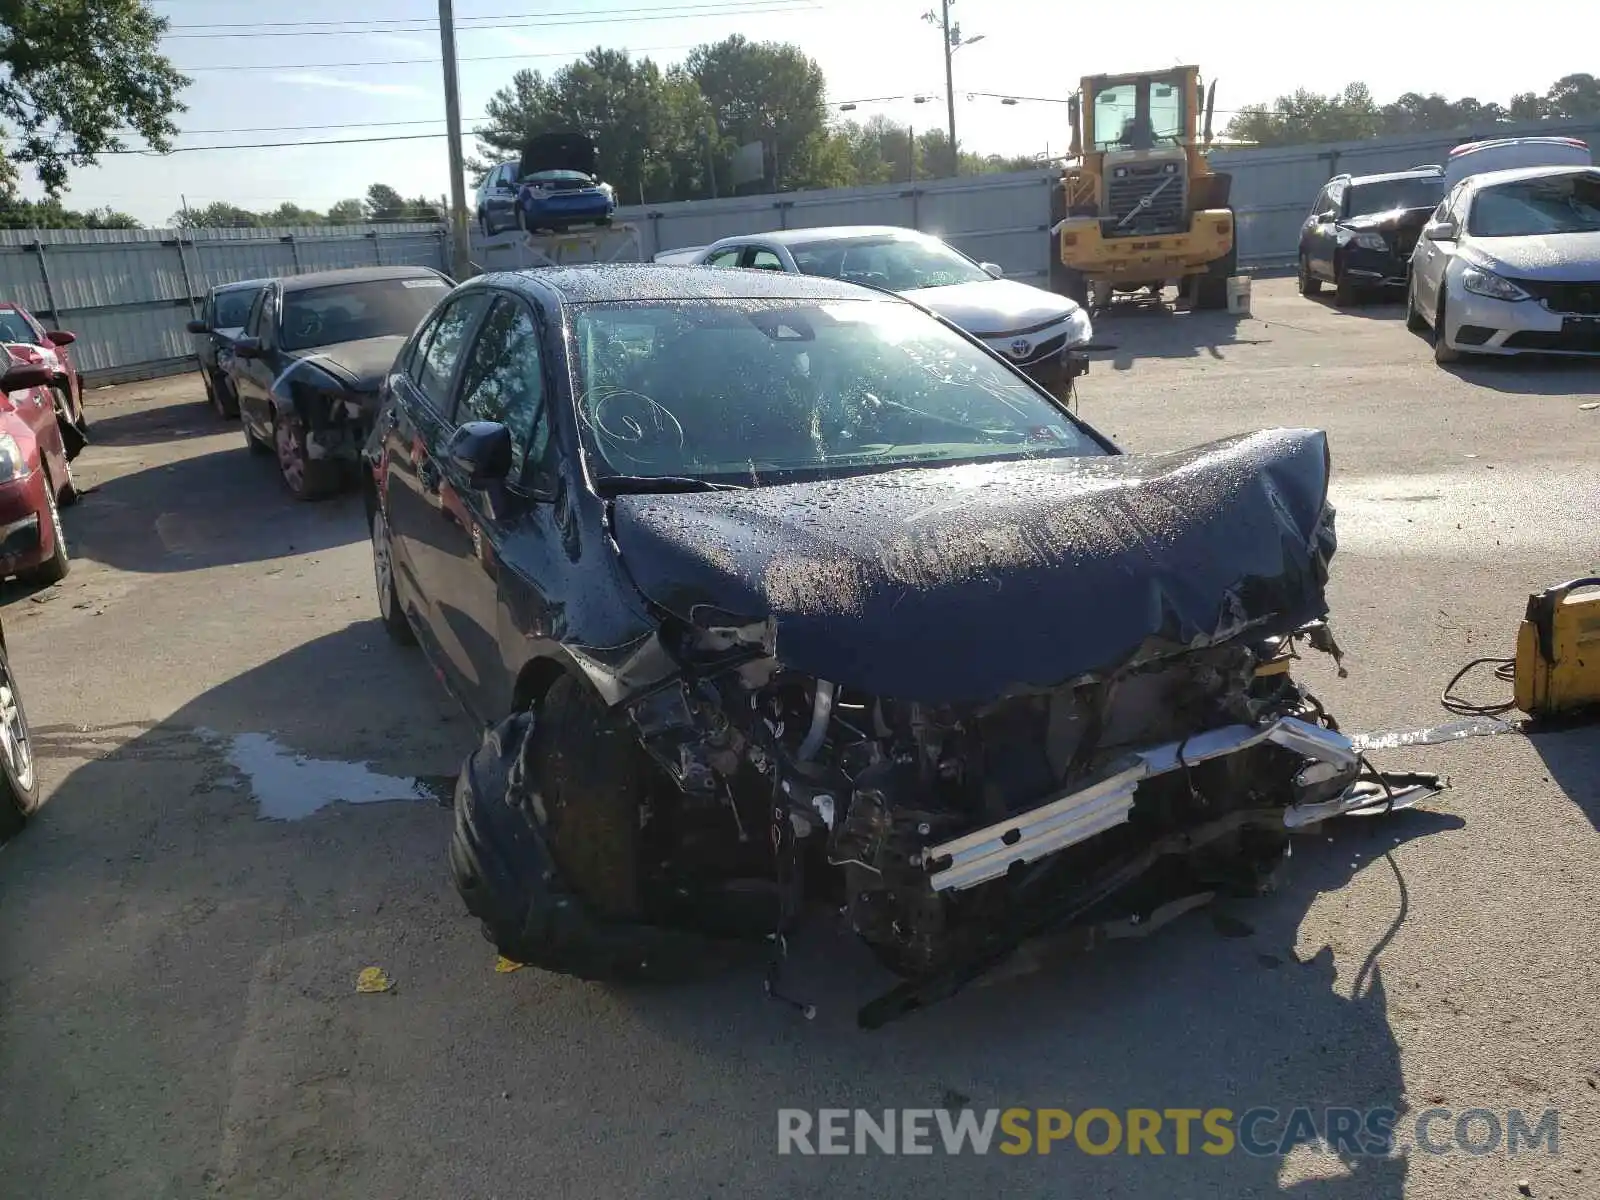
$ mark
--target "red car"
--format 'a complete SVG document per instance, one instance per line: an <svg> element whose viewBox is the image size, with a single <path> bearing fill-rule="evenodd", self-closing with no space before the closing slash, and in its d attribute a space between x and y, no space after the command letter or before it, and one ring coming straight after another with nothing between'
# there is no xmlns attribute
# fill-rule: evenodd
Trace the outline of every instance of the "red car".
<svg viewBox="0 0 1600 1200"><path fill-rule="evenodd" d="M69 460L75 459L88 440L88 423L84 410L81 380L67 348L75 342L75 334L64 330L49 331L26 309L13 303L0 301L0 341L13 357L44 364L52 370L49 384L55 412L60 422Z"/></svg>
<svg viewBox="0 0 1600 1200"><path fill-rule="evenodd" d="M22 357L8 347L7 369L0 378L0 579L14 575L27 582L47 585L61 580L68 572L70 558L58 508L77 501L62 431L55 413L51 385L54 375L51 366Z"/></svg>

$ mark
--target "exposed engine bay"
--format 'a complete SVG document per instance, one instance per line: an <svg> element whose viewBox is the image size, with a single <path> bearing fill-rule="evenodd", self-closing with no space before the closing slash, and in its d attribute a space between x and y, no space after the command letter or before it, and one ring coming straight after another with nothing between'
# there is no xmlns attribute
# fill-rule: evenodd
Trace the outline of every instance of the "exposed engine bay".
<svg viewBox="0 0 1600 1200"><path fill-rule="evenodd" d="M682 946L664 932L771 936L779 946L810 898L837 910L886 967L904 980L858 1015L871 1028L948 995L1000 964L1031 937L1120 913L1133 919L1195 892L1256 895L1270 885L1294 830L1346 813L1400 809L1436 792L1438 779L1379 774L1289 671L1304 648L1340 657L1324 612L1323 585L1334 542L1320 434L1262 440L1263 434L1165 460L1106 461L1045 479L1051 492L1009 464L1007 482L1033 488L1024 516L1042 530L1014 520L1016 508L975 516L970 505L943 526L917 533L948 549L959 537L996 541L1001 516L1013 521L1009 545L1040 546L1054 536L1062 563L1029 549L1029 560L1000 570L932 577L917 546L852 547L851 611L787 610L762 538L734 562L702 531L719 520L769 531L786 501L778 487L757 496L675 496L660 541L645 541L651 512L634 507L618 522L619 546L642 590L660 606L652 637L608 665L588 654L578 660L616 698L601 712L610 754L642 759L618 788L635 793L616 820L638 825L626 855L637 876L622 890L609 867L597 876L590 834L563 836L572 776L541 774L527 747L564 703L522 715L493 732L458 788L454 863L463 895L505 953L594 976L637 972ZM517 828L521 854L535 841L542 887L563 895L530 898L512 861L486 864L508 837L492 828L494 797L533 810L538 819ZM989 622L945 631L941 661L919 661L904 625L922 611L955 612L970 599ZM881 499L887 533L850 531L830 537L897 537L929 520L929 499L909 484ZM919 564L918 591L896 593L871 573L899 556ZM531 938L530 904L561 910ZM771 613L741 619L759 600Z"/></svg>

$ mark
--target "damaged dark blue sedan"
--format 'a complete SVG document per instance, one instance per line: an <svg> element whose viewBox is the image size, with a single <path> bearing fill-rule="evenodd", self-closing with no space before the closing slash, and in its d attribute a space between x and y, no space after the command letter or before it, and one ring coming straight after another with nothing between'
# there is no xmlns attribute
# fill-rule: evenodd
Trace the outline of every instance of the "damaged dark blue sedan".
<svg viewBox="0 0 1600 1200"><path fill-rule="evenodd" d="M812 898L839 912L903 982L860 1013L874 1026L960 988L1040 933L1152 918L1182 896L1258 890L1284 856L1291 829L1376 805L1402 806L1431 791L1432 780L1378 777L1288 669L1299 642L1334 654L1323 593L1335 544L1324 435L1301 429L1244 434L1176 454L1127 455L981 343L911 301L828 279L762 272L646 266L569 268L482 276L458 287L406 344L386 382L368 457L367 504L383 622L399 641L418 640L448 686L488 730L458 782L451 868L467 907L507 958L594 978L671 975L712 947L789 928Z"/></svg>

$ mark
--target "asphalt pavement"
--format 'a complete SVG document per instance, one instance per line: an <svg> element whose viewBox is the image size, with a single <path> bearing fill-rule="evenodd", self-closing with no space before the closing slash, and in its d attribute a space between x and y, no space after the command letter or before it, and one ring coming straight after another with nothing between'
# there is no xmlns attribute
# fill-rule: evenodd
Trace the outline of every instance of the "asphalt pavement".
<svg viewBox="0 0 1600 1200"><path fill-rule="evenodd" d="M1381 766L1447 772L1454 787L1420 810L1301 837L1276 895L1191 914L1160 931L973 991L875 1034L855 1029L855 1008L890 982L844 933L823 921L795 942L786 984L819 1008L813 1022L763 998L758 971L665 990L600 987L524 969L503 974L451 888L444 858L451 816L434 801L477 738L417 653L391 645L378 622L359 498L297 505L188 376L91 392L94 442L76 465L89 494L65 518L73 571L57 588L0 594L48 800L35 822L0 854L0 1194L44 1200L141 1197L874 1197L978 1196L1423 1198L1600 1197L1600 729L1487 737L1375 754ZM1130 449L1168 449L1262 426L1319 426L1331 436L1340 540L1330 600L1349 675L1316 658L1297 668L1348 731L1422 728L1445 721L1438 690L1466 659L1509 653L1528 592L1600 567L1600 364L1489 361L1441 370L1392 304L1340 312L1281 281L1257 281L1252 318L1135 310L1101 319L1097 339L1114 344L1082 383L1081 413ZM1293 1109L1399 1109L1393 1155L1200 1153L1091 1154L1066 1141L1047 1155L779 1155L779 1109ZM1448 1142L1461 1111L1559 1113L1558 1150L1435 1153L1410 1144L1419 1112L1448 1109L1434 1136ZM382 968L389 991L356 991L365 967Z"/></svg>

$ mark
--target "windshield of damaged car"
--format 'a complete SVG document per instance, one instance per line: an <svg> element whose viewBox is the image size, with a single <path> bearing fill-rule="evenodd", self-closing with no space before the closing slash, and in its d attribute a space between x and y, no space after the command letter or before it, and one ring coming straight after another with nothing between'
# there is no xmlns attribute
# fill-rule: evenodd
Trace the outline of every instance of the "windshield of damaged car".
<svg viewBox="0 0 1600 1200"><path fill-rule="evenodd" d="M1481 189L1473 201L1468 222L1468 233L1476 237L1526 236L1600 231L1600 173L1583 173L1521 180Z"/></svg>
<svg viewBox="0 0 1600 1200"><path fill-rule="evenodd" d="M1403 209L1433 208L1437 206L1444 194L1443 177L1428 176L1370 182L1353 185L1347 190L1346 217L1353 217L1383 213Z"/></svg>
<svg viewBox="0 0 1600 1200"><path fill-rule="evenodd" d="M974 282L989 282L993 280L981 267L935 239L888 236L880 238L809 242L790 248L799 272L860 283L896 292Z"/></svg>
<svg viewBox="0 0 1600 1200"><path fill-rule="evenodd" d="M382 279L285 292L283 299L281 348L297 350L384 336L408 337L449 288L441 278L429 277Z"/></svg>
<svg viewBox="0 0 1600 1200"><path fill-rule="evenodd" d="M577 305L573 309L575 395L581 436L595 477L685 477L712 482L758 484L915 465L941 465L990 459L1101 455L1109 452L1070 417L1004 365L912 306L878 301L703 301Z"/></svg>

